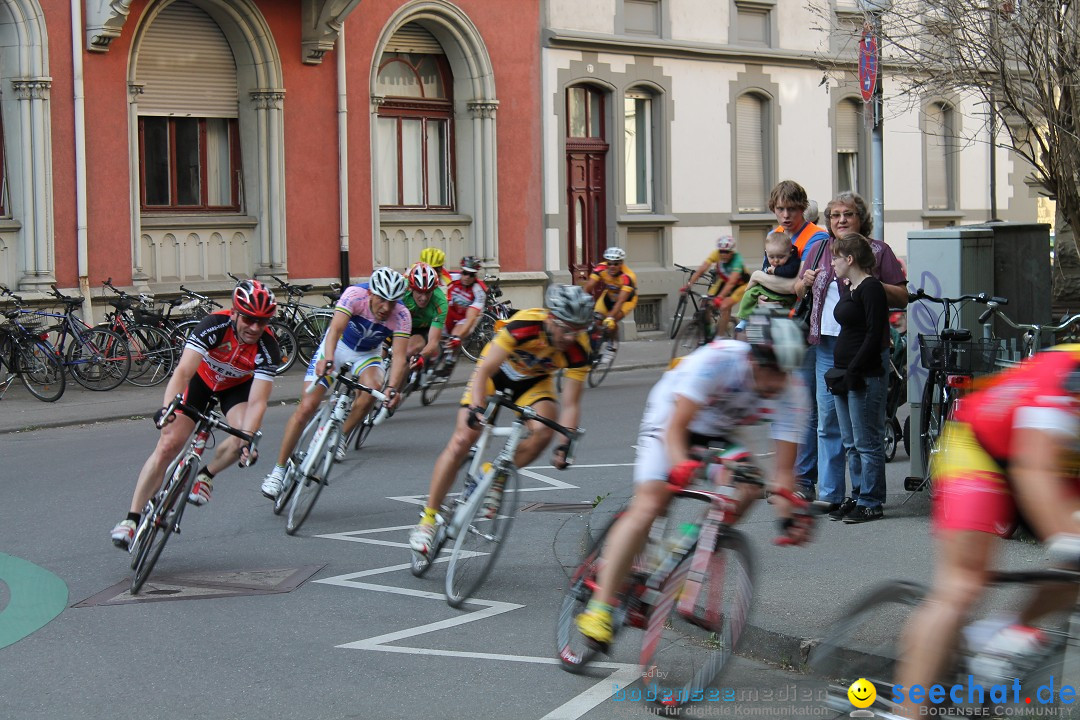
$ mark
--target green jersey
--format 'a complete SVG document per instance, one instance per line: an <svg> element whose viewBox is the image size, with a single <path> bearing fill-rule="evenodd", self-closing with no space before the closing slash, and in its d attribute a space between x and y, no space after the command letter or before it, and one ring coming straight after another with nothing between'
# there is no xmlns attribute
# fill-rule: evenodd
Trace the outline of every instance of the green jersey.
<svg viewBox="0 0 1080 720"><path fill-rule="evenodd" d="M417 306L411 291L406 293L402 301L410 312L412 316L412 334L418 334L426 331L432 327L442 328L445 323L448 307L446 296L443 288L436 288L433 292L430 300L425 307L421 308Z"/></svg>

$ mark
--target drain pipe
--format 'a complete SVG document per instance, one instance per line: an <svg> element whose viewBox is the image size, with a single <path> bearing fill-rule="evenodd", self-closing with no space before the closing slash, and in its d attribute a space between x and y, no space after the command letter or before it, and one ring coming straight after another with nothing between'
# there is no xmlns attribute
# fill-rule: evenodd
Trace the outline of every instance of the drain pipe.
<svg viewBox="0 0 1080 720"><path fill-rule="evenodd" d="M348 128L348 118L345 51L345 23L342 22L338 34L336 53L338 104L339 180L339 229L340 281L343 289L350 285L349 258L348 148L347 136Z"/></svg>
<svg viewBox="0 0 1080 720"><path fill-rule="evenodd" d="M83 298L82 317L87 324L94 325L88 274L88 247L87 210L85 98L83 69L82 20L82 0L71 0L74 103L74 143L76 166L75 180L76 186L78 279L79 291Z"/></svg>

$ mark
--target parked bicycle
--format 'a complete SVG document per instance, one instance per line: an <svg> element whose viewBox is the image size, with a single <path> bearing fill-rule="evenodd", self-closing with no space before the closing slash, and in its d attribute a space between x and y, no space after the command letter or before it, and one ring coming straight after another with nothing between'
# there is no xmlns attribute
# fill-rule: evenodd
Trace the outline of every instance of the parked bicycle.
<svg viewBox="0 0 1080 720"><path fill-rule="evenodd" d="M503 294L500 285L500 279L494 275L486 275L483 280L487 289L485 304L485 308L474 326L471 334L463 340L461 350L470 360L477 361L484 347L491 341L500 326L500 321L506 321L515 311L510 302L498 300Z"/></svg>
<svg viewBox="0 0 1080 720"><path fill-rule="evenodd" d="M304 523L323 488L327 484L330 471L334 464L335 454L356 392L366 392L372 395L379 407L388 397L380 391L366 386L353 377L351 367L347 362L333 375L328 375L313 382L306 392L312 392L319 382L326 382L332 377L335 384L319 411L308 423L287 463L281 490L275 500L274 513L279 514L289 507L286 529L287 535L294 535Z"/></svg>
<svg viewBox="0 0 1080 720"><path fill-rule="evenodd" d="M696 291L692 288L688 288L687 292L681 293L671 323L670 338L675 339L681 327L688 305L692 303L693 309L691 316L696 315L701 305L707 298L707 292ZM675 263L674 267L683 273L682 285L687 285L687 280L695 272L695 268L691 268ZM695 285L707 289L714 281L714 275L711 271L703 276Z"/></svg>
<svg viewBox="0 0 1080 720"><path fill-rule="evenodd" d="M428 556L412 550L411 571L417 578L425 574L446 543L453 542L445 580L445 594L450 607L459 607L477 591L488 575L505 543L516 514L519 476L513 461L518 444L528 435L527 421L534 420L567 437L566 459L571 464L576 443L584 434L584 430L567 428L554 421L541 416L531 407L517 405L501 393L494 393L489 398L483 414L475 420L483 429L462 468L462 492L447 504L436 516L437 529ZM502 478L503 486L492 518L488 520L484 502L497 478ZM490 464L484 462L484 456L492 437L506 437L505 445ZM504 407L517 415L509 426L495 426L499 410Z"/></svg>
<svg viewBox="0 0 1080 720"><path fill-rule="evenodd" d="M126 380L131 384L143 387L155 386L169 377L179 357L170 335L158 325L139 322L138 318L149 310L152 300L146 295L135 297L113 286L109 278L101 283L119 296L109 299L107 303L115 309L107 314L105 321L97 326L113 331L125 339L131 351L131 369Z"/></svg>
<svg viewBox="0 0 1080 720"><path fill-rule="evenodd" d="M931 468L935 457L940 449L940 435L956 401L971 384L972 378L977 374L994 371L1000 345L997 341L990 339L973 340L971 331L964 328L955 328L952 324L958 317L961 306L971 301L985 305L991 302L1001 305L1007 304L1007 298L989 296L985 293L969 294L954 298L940 298L929 295L921 288L909 295L909 302L925 301L942 305L943 309L934 324L942 323L941 333L934 335L918 334L921 366L928 372L921 397L919 429L919 438L922 464L920 474L906 478L905 489L912 493L926 489L932 492Z"/></svg>
<svg viewBox="0 0 1080 720"><path fill-rule="evenodd" d="M867 710L897 713L897 708L892 701L895 675L901 651L899 637L911 614L924 600L928 588L915 582L892 580L877 586L849 606L833 624L810 656L811 669L827 681L826 706L843 714L851 710L848 692L850 685L861 677L869 681L876 687L877 699ZM1075 641L1080 637L1080 604L1076 604L1064 622L1041 629L1046 639L1040 654L1025 659L1025 672L1018 678L998 678L997 682L1010 689L1004 696L1011 700L1014 679L1031 692L1044 685L1062 688L1063 680L1080 677L1080 656ZM969 699L968 689L973 679L981 688L986 678L980 674L980 654L965 642L968 632L959 634L960 644L947 675L939 680L946 691L956 683L965 688L960 703L954 703L951 694L945 694L936 706L941 717L982 717L1014 714L1007 708L997 708L989 687ZM1080 585L1080 573L1075 569L1048 569L997 572L989 575L988 584L1006 589L1056 584ZM1051 693L1050 702L1039 706L1040 714L1061 715L1069 706L1062 695ZM1020 704L1020 710L1029 710L1037 706Z"/></svg>
<svg viewBox="0 0 1080 720"><path fill-rule="evenodd" d="M180 523L195 479L202 466L202 456L213 430L220 430L248 442L250 446L248 458L254 458L261 432L249 433L232 428L215 411L218 401L217 395L212 395L205 414L185 404L182 395L177 395L167 407L156 425L160 430L177 409L182 410L185 415L197 423L188 443L168 467L163 484L148 503L130 544L131 566L134 573L130 588L131 595L137 594L151 573L170 536L180 532ZM255 460L242 461L239 466L246 467Z"/></svg>
<svg viewBox="0 0 1080 720"><path fill-rule="evenodd" d="M740 463L735 470L723 465L720 482L714 490L675 487L666 515L658 518L650 532L648 544L633 562L628 580L618 594L612 612L612 627L617 636L626 626L644 630L639 661L649 693L644 693L659 709L672 710L699 699L713 687L738 647L752 605L754 590L754 564L747 536L733 527L740 496L739 485L767 486L757 469ZM615 515L585 553L583 560L571 576L562 603L557 629L557 654L565 670L581 673L600 650L578 630L575 618L584 611L597 586L597 573L608 532L625 510ZM777 487L772 492L787 499L798 513L815 514L817 509L795 494ZM699 449L698 455L708 464L720 463L730 447Z"/></svg>
<svg viewBox="0 0 1080 720"><path fill-rule="evenodd" d="M285 292L285 299L278 298L278 313L276 319L289 327L296 339L296 352L299 360L305 367L309 364L324 336L334 315L334 307L341 293L340 283L332 283L330 292L324 293L329 302L321 307L302 302L301 299L315 287L311 284L294 285L276 276L269 276L278 283L279 290Z"/></svg>
<svg viewBox="0 0 1080 720"><path fill-rule="evenodd" d="M6 286L0 285L0 294L11 298L17 307L3 312L8 321L0 327L0 400L17 377L33 396L45 402L54 402L63 395L66 385L66 378L60 357L48 339L43 322L34 319L32 314L22 313L25 304L22 297L11 292Z"/></svg>
<svg viewBox="0 0 1080 720"><path fill-rule="evenodd" d="M999 303L997 298L991 298L987 303L987 309L979 316L978 321L984 327L984 337L993 339L993 318L999 318L1008 326L1022 333L1017 343L1015 356L1021 361L1032 357L1042 349L1043 338L1045 333L1055 335L1059 333L1074 332L1076 328L1080 328L1080 313L1064 317L1061 322L1055 325L1032 323L1019 323L1012 320L1002 311L1000 306L1006 303Z"/></svg>

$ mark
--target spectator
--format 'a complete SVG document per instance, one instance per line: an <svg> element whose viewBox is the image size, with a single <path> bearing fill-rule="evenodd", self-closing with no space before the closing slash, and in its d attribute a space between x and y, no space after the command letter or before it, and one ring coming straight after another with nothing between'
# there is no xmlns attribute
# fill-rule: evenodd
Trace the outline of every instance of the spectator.
<svg viewBox="0 0 1080 720"><path fill-rule="evenodd" d="M847 233L831 242L831 266L834 274L843 284L833 317L841 327L834 350L834 380L829 380L851 479L851 495L829 517L849 523L860 523L882 518L885 497L884 448L885 400L887 385L882 348L888 345L889 307L881 281L870 275L875 265L874 253L868 240L858 233Z"/></svg>
<svg viewBox="0 0 1080 720"><path fill-rule="evenodd" d="M823 263L815 269L805 268L795 286L795 293L800 296L809 291L813 293L813 304L808 341L814 365L813 387L817 403L817 463L818 499L830 503L829 513L838 511L845 500L845 476L843 445L832 395L828 391L823 380L825 374L833 365L835 347L840 328L833 315L840 296L839 285L829 263ZM826 205L825 218L830 237L852 233L868 236L872 228L870 213L864 199L855 192L843 192ZM890 307L905 307L907 303L906 277L893 251L885 242L871 239L870 243L875 259L873 276L882 282ZM831 252L828 244L824 252ZM882 355L888 348L882 347ZM884 432L884 420L880 427Z"/></svg>
<svg viewBox="0 0 1080 720"><path fill-rule="evenodd" d="M785 307L791 307L796 299L794 293L778 293L768 289L760 283L768 276L781 277L795 279L801 263L788 234L782 230L776 230L767 235L764 246L766 256L761 270L757 270L752 273L742 300L736 313L736 317L743 320L749 317L761 298L778 303Z"/></svg>
<svg viewBox="0 0 1080 720"><path fill-rule="evenodd" d="M817 224L820 216L818 204L816 201L810 200L808 202L808 206L804 214L806 221L810 223Z"/></svg>

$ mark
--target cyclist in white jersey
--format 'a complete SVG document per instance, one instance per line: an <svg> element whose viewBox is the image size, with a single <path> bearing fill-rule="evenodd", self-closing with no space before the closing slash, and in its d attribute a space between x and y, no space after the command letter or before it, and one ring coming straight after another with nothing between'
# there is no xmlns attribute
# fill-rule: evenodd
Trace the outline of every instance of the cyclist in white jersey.
<svg viewBox="0 0 1080 720"><path fill-rule="evenodd" d="M673 492L671 485L685 486L700 468L702 462L691 458L691 447L733 441L736 428L770 420L776 446L775 485L795 491L794 459L797 445L808 413L809 395L795 371L799 368L806 348L800 330L790 319L755 313L748 322L747 342L719 339L697 350L662 377L649 394L639 432L634 474L635 492L627 511L609 532L598 577L598 586L585 611L577 619L579 631L605 652L612 639L611 604L629 569L633 558L643 548L654 520L665 511ZM774 495L774 506L789 542L799 545L808 538L809 528L805 522L792 522L788 501ZM743 485L739 516L760 492Z"/></svg>

